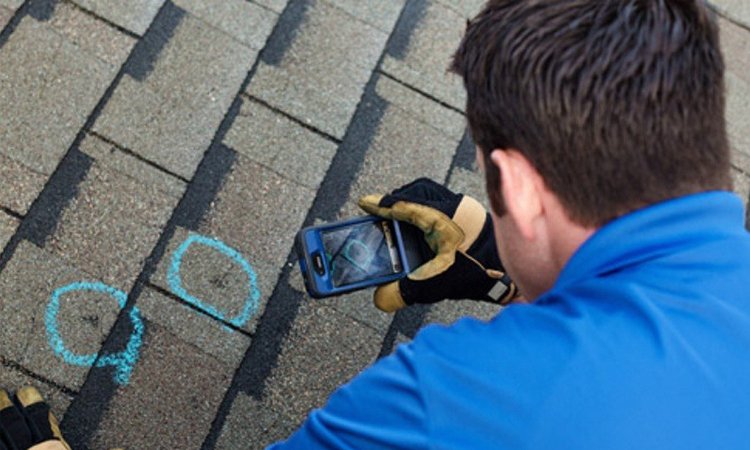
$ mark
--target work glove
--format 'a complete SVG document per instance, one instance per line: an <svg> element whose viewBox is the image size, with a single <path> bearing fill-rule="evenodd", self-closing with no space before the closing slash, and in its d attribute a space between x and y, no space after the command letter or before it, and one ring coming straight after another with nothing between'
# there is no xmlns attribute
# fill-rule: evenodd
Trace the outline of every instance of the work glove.
<svg viewBox="0 0 750 450"><path fill-rule="evenodd" d="M28 385L19 390L15 396L15 404L5 390L0 389L0 450L71 450L70 446L66 443L61 434L58 422L50 410L49 406L44 400L38 390Z"/></svg>
<svg viewBox="0 0 750 450"><path fill-rule="evenodd" d="M421 178L386 195L368 195L360 199L359 206L368 213L388 219L393 219L415 225L424 233L425 242L434 255L432 259L412 271L407 277L377 288L373 297L376 307L385 312L392 312L415 303L433 303L446 299L474 299L504 305L510 303L518 294L518 289L506 274L497 253L491 218L478 201L471 197L454 193L440 184L426 178Z"/></svg>

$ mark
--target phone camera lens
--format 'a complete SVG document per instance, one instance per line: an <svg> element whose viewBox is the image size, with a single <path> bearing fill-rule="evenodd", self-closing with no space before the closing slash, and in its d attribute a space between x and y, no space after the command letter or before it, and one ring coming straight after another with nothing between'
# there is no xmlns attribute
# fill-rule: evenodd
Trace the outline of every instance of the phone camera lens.
<svg viewBox="0 0 750 450"><path fill-rule="evenodd" d="M315 252L312 256L312 260L315 271L322 277L325 273L325 267L323 259L321 252Z"/></svg>

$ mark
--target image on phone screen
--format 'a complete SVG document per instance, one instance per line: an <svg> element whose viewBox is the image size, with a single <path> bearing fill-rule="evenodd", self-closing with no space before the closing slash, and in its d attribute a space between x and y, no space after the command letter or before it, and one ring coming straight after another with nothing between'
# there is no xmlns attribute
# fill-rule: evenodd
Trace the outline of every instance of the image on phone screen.
<svg viewBox="0 0 750 450"><path fill-rule="evenodd" d="M339 287L370 279L377 278L401 272L403 270L399 253L391 225L388 221L377 221L358 224L351 226L322 231L321 235L332 282L335 287Z"/></svg>

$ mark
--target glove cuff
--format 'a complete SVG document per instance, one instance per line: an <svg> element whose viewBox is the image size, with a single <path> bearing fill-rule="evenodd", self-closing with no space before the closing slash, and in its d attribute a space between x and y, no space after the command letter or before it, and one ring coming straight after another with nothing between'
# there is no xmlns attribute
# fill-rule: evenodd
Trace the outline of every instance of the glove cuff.
<svg viewBox="0 0 750 450"><path fill-rule="evenodd" d="M433 303L446 299L470 299L479 300L501 305L509 304L517 294L517 289L508 276L503 272L496 270L486 270L483 266L470 256L462 252L455 252L455 262L446 271L435 276L424 279L415 279L409 276L400 280L399 284L401 297L406 304L419 303Z"/></svg>
<svg viewBox="0 0 750 450"><path fill-rule="evenodd" d="M478 242L479 238L486 238L483 234L487 224L491 224L491 220L483 206L475 199L469 196L463 195L453 216L452 220L460 227L464 234L464 238L458 248L461 251L468 252L469 248ZM492 231L490 225L490 238L492 238Z"/></svg>
<svg viewBox="0 0 750 450"><path fill-rule="evenodd" d="M512 302L517 297L518 293L517 287L506 273L493 270L487 270L489 283L487 283L488 289L486 296L483 300L488 302L505 306Z"/></svg>

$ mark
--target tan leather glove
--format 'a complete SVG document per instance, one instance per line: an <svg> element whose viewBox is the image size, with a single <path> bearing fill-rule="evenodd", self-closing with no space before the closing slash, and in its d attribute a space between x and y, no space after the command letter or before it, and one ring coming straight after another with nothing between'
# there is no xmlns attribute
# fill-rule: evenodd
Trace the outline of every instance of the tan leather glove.
<svg viewBox="0 0 750 450"><path fill-rule="evenodd" d="M52 441L46 441L29 448L29 450L70 450L64 446L61 441L54 440Z"/></svg>
<svg viewBox="0 0 750 450"><path fill-rule="evenodd" d="M63 438L59 428L59 424L38 390L28 385L19 390L15 396L15 404L5 390L0 389L0 450L72 450Z"/></svg>
<svg viewBox="0 0 750 450"><path fill-rule="evenodd" d="M473 299L504 305L513 300L518 294L516 286L505 273L498 255L490 216L478 201L468 196L454 193L432 180L421 178L394 191L388 195L369 195L360 199L359 206L367 212L381 217L409 223L416 226L424 232L425 242L436 256L401 280L381 286L374 292L375 307L387 312L392 312L414 303L432 303L446 299Z"/></svg>

